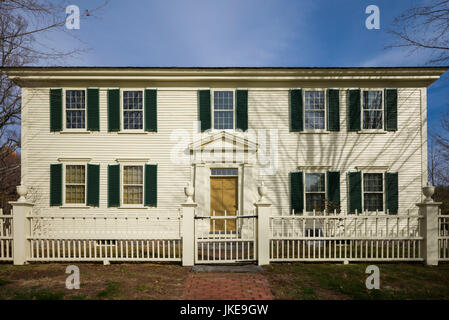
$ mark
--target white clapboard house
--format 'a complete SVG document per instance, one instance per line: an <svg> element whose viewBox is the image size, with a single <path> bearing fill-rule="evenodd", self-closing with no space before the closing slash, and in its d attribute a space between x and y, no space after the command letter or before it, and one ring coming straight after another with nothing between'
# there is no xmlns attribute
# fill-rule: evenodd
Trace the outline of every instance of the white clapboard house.
<svg viewBox="0 0 449 320"><path fill-rule="evenodd" d="M139 215L160 218L177 216L181 204L186 201L185 187L190 184L197 216L250 215L259 196L258 188L263 182L273 215L301 215L326 211L347 215L358 212L375 212L386 215L399 215L417 211L416 203L422 200L421 188L427 183L427 88L448 68L434 67L357 68L176 68L116 67L11 67L3 71L22 88L21 173L22 184L28 187L27 199L34 203L33 214L48 214L68 217L106 214L110 216ZM155 218L154 223L145 224L145 232L177 233L177 224L163 223ZM73 226L66 220L53 226L53 232L70 234L92 227L89 223ZM223 231L224 221L216 221L215 225L203 224L211 232ZM227 231L235 232L236 225L228 220ZM101 229L101 221L97 221L96 230Z"/></svg>

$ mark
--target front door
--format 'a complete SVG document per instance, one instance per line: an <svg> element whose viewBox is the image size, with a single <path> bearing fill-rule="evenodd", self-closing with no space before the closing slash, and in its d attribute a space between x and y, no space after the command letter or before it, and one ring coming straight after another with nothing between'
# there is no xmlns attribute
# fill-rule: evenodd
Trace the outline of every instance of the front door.
<svg viewBox="0 0 449 320"><path fill-rule="evenodd" d="M211 176L211 197L210 201L211 205L211 216L224 216L226 210L226 216L235 216L238 208L237 203L238 196L237 183L237 177L215 177ZM236 230L236 219L211 219L211 232L224 233L234 233Z"/></svg>

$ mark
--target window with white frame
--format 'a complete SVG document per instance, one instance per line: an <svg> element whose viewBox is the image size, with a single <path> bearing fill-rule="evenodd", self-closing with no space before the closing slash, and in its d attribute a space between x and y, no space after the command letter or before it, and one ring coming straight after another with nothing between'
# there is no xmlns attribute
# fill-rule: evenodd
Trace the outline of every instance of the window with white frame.
<svg viewBox="0 0 449 320"><path fill-rule="evenodd" d="M305 173L305 188L306 210L308 212L312 212L313 210L318 211L323 211L325 208L325 173Z"/></svg>
<svg viewBox="0 0 449 320"><path fill-rule="evenodd" d="M382 91L378 90L372 90L368 91L363 91L363 129L382 129L383 125L382 118Z"/></svg>
<svg viewBox="0 0 449 320"><path fill-rule="evenodd" d="M86 126L86 111L85 90L66 90L65 94L66 98L66 129L84 129Z"/></svg>
<svg viewBox="0 0 449 320"><path fill-rule="evenodd" d="M304 97L305 103L305 130L316 130L325 129L325 96L324 91L305 91Z"/></svg>
<svg viewBox="0 0 449 320"><path fill-rule="evenodd" d="M123 166L123 204L128 205L143 205L143 187L144 189L143 180L143 166L135 165L129 166Z"/></svg>
<svg viewBox="0 0 449 320"><path fill-rule="evenodd" d="M70 204L85 204L86 179L86 165L66 165L65 170L65 203Z"/></svg>
<svg viewBox="0 0 449 320"><path fill-rule="evenodd" d="M143 91L123 91L123 130L138 130L143 129Z"/></svg>
<svg viewBox="0 0 449 320"><path fill-rule="evenodd" d="M234 129L234 110L233 95L234 95L233 91L214 91L214 129Z"/></svg>
<svg viewBox="0 0 449 320"><path fill-rule="evenodd" d="M364 173L363 176L364 201L364 211L383 211L383 173Z"/></svg>

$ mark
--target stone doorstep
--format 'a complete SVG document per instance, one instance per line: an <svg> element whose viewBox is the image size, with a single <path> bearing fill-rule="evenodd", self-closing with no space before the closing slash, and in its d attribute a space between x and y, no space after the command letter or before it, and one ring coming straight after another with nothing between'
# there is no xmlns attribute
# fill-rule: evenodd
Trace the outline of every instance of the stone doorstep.
<svg viewBox="0 0 449 320"><path fill-rule="evenodd" d="M210 272L211 273L258 273L263 271L262 267L257 265L196 265L192 267L191 272L198 273L202 273L202 272L206 273Z"/></svg>

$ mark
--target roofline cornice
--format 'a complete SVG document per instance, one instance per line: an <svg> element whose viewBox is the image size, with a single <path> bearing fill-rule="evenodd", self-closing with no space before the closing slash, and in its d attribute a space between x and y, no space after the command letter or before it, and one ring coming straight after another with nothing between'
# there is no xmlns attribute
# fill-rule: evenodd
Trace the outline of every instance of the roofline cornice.
<svg viewBox="0 0 449 320"><path fill-rule="evenodd" d="M20 85L45 81L74 81L85 80L94 81L98 80L121 81L176 81L180 82L187 81L257 81L261 82L268 81L355 81L407 81L422 82L428 85L437 80L449 67L405 67L363 68L359 67L349 68L173 68L169 67L165 68L113 67L9 67L2 70L11 79Z"/></svg>

